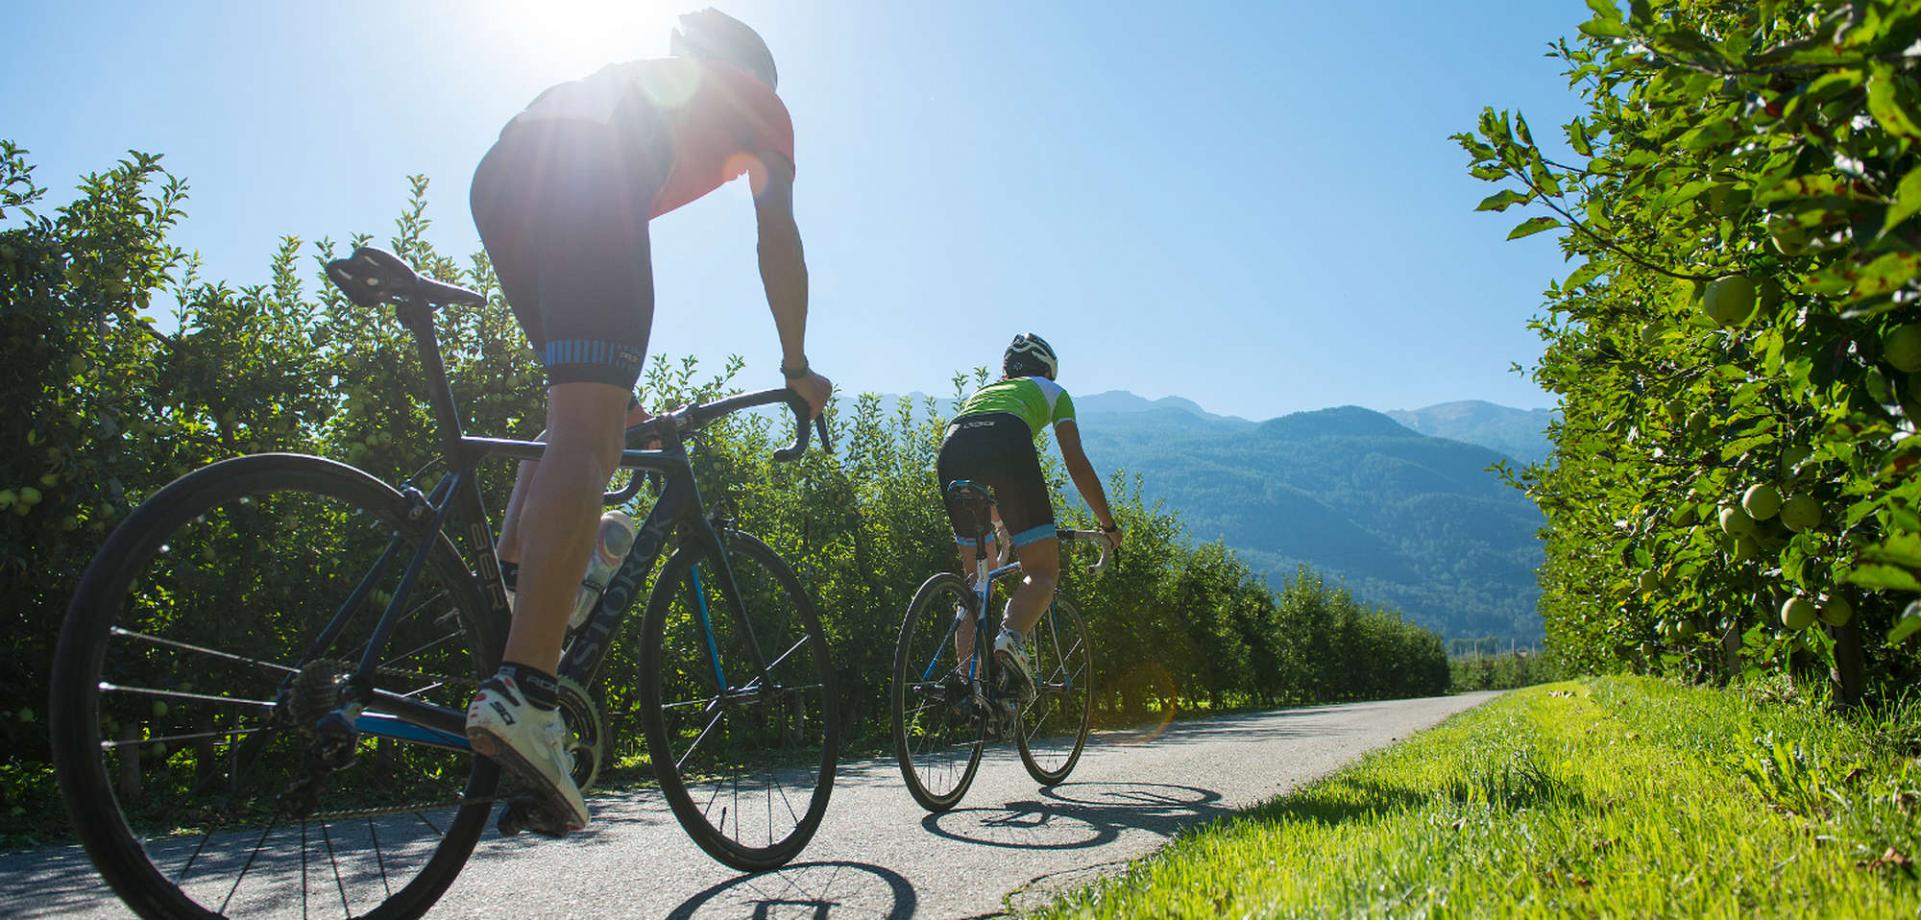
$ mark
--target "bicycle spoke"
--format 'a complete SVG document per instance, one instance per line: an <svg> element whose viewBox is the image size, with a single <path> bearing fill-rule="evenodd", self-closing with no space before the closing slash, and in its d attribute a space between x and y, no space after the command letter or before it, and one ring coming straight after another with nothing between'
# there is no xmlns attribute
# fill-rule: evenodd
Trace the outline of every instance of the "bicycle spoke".
<svg viewBox="0 0 1921 920"><path fill-rule="evenodd" d="M441 646L448 642L464 638L464 631L456 631L430 641L416 648L382 663L379 667L383 669L393 667L399 663L430 649Z"/></svg>
<svg viewBox="0 0 1921 920"><path fill-rule="evenodd" d="M707 738L712 730L724 716L727 711L723 707L706 725L689 746L676 763L676 770L684 770L686 761Z"/></svg>
<svg viewBox="0 0 1921 920"><path fill-rule="evenodd" d="M179 741L196 740L244 735L270 729L272 725L265 723L229 730L164 736L152 736L142 739L129 741L117 740L102 740L99 746L105 751L127 746L140 746L158 742L171 743Z"/></svg>
<svg viewBox="0 0 1921 920"><path fill-rule="evenodd" d="M234 697L220 697L202 694L146 688L128 687L104 682L97 684L99 690L103 692L118 693L176 699L196 700L204 702L224 704L243 705L271 709L279 705L271 701L252 700Z"/></svg>
<svg viewBox="0 0 1921 920"><path fill-rule="evenodd" d="M387 897L391 898L392 890L389 882L383 855L379 841L377 828L373 819L369 816L366 820L383 886L383 890Z"/></svg>
<svg viewBox="0 0 1921 920"><path fill-rule="evenodd" d="M338 861L333 848L327 823L323 822L320 826L325 846L343 908L343 915L351 917L352 912L341 876Z"/></svg>
<svg viewBox="0 0 1921 920"><path fill-rule="evenodd" d="M697 705L705 708L713 706L722 698L717 695L701 700L691 700L672 703L662 703L659 708L666 710L678 709Z"/></svg>
<svg viewBox="0 0 1921 920"><path fill-rule="evenodd" d="M115 626L110 629L110 635L132 639L218 658L252 665L286 674L298 673L298 669L284 665L224 652L134 631Z"/></svg>
<svg viewBox="0 0 1921 920"><path fill-rule="evenodd" d="M774 670L790 656L807 643L809 637L803 636L773 661L766 666L765 671L770 673Z"/></svg>
<svg viewBox="0 0 1921 920"><path fill-rule="evenodd" d="M174 880L176 886L183 882L204 849L215 833L215 826L210 824L208 828Z"/></svg>
<svg viewBox="0 0 1921 920"><path fill-rule="evenodd" d="M266 839L278 822L276 820L270 821L257 840L254 848L250 854L246 863L230 888L217 913L224 914L238 888L252 867L264 845Z"/></svg>

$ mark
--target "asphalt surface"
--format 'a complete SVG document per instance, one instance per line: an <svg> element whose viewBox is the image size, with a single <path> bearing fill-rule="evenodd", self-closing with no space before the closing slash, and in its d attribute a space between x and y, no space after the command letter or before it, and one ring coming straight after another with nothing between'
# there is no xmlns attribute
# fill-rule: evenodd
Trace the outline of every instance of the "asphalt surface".
<svg viewBox="0 0 1921 920"><path fill-rule="evenodd" d="M823 827L794 864L777 872L746 876L710 860L686 838L652 790L591 797L595 825L563 841L502 838L489 829L466 868L429 917L553 916L714 918L763 917L976 917L1041 903L1155 850L1182 827L1264 801L1493 697L1489 692L1448 697L1302 708L1178 723L1161 729L1097 734L1068 783L1042 790L1025 773L1011 744L991 748L965 800L951 812L930 816L910 799L893 760L862 760L842 767ZM127 915L76 846L0 855L0 917ZM332 879L312 879L313 915L339 916ZM301 915L298 893L244 906L270 914ZM404 849L403 831L369 826L389 848ZM328 844L347 847L346 830Z"/></svg>

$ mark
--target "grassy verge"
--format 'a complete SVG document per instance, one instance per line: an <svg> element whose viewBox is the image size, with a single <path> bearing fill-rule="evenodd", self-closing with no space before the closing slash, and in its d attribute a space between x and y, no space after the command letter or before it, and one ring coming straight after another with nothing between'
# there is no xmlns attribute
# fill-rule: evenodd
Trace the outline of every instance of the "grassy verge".
<svg viewBox="0 0 1921 920"><path fill-rule="evenodd" d="M1910 857L1921 858L1921 704L1846 721L1809 707L1762 702L1737 693L1641 679L1600 679L1519 690L1291 795L1189 832L1121 876L1073 894L1041 912L1046 917L1417 915L1636 916L1915 916L1921 912L1921 885Z"/></svg>

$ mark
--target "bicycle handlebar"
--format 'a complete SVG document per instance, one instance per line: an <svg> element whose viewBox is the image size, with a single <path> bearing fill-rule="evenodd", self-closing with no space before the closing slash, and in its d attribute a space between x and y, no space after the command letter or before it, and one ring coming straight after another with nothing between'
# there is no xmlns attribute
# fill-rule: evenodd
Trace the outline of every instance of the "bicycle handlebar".
<svg viewBox="0 0 1921 920"><path fill-rule="evenodd" d="M685 406L626 429L626 442L630 449L637 445L644 445L658 435L662 426L671 424L682 434L691 433L731 413L784 402L794 414L796 433L791 444L774 451L773 458L780 462L790 462L802 456L809 445L813 434L817 431L823 450L832 453L832 443L829 437L824 413L814 418L812 427L808 425L809 405L799 394L784 387L733 396L710 403ZM641 484L659 474L649 472L645 474L637 473L626 487L603 495L604 505L620 505L638 493Z"/></svg>

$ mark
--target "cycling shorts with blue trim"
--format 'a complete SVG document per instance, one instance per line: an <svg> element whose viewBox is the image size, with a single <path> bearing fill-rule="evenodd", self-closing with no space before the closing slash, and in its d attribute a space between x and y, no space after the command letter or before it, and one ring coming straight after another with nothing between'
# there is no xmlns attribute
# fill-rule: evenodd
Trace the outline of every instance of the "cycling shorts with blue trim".
<svg viewBox="0 0 1921 920"><path fill-rule="evenodd" d="M671 149L656 150L634 136L591 121L556 120L511 123L476 169L471 194L472 213L501 288L548 374L549 383L600 382L631 390L645 361L654 303L648 226L649 206L671 160Z"/></svg>
<svg viewBox="0 0 1921 920"><path fill-rule="evenodd" d="M991 489L1003 522L1017 547L1056 537L1055 515L1030 428L1021 417L1007 412L957 417L949 427L937 458L937 473L945 497L947 485L957 480L968 480ZM959 545L975 546L980 525L968 509L949 499L946 505Z"/></svg>

